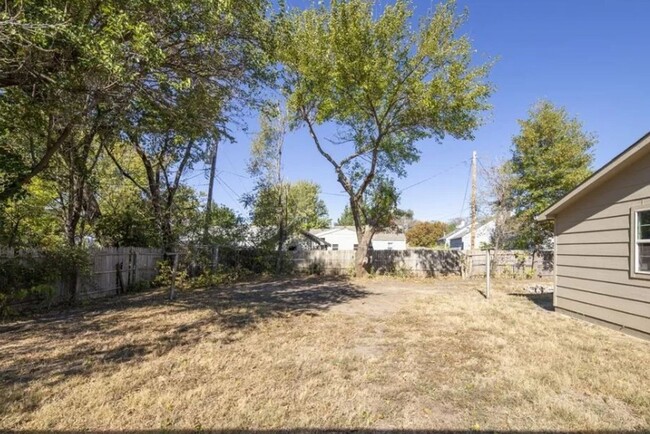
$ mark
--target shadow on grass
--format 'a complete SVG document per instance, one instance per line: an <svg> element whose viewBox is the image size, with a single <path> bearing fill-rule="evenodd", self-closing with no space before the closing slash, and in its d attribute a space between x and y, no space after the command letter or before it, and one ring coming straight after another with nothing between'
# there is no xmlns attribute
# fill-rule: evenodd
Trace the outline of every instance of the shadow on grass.
<svg viewBox="0 0 650 434"><path fill-rule="evenodd" d="M553 293L532 293L528 294L516 293L511 293L508 295L515 297L519 297L527 299L539 307L545 310L550 311L554 311L553 302Z"/></svg>
<svg viewBox="0 0 650 434"><path fill-rule="evenodd" d="M37 381L45 386L55 384L72 375L82 375L112 368L120 364L137 361L149 355L160 356L180 346L190 346L206 339L219 344L228 344L240 338L243 331L253 328L261 322L276 318L286 318L299 315L316 315L332 306L368 296L368 292L354 285L348 279L332 277L322 278L311 277L238 284L227 287L181 292L174 302L167 301L165 292L160 290L97 301L91 305L47 314L12 323L0 324L0 402L4 387Z"/></svg>
<svg viewBox="0 0 650 434"><path fill-rule="evenodd" d="M201 429L200 433L229 434L314 434L339 433L346 434L350 433L365 434L387 434L391 433L406 434L454 434L487 433L550 434L562 433L583 434L633 434L646 433L650 432L649 430L579 430L572 431L562 430L538 430L534 431L524 430L451 430L403 429L377 429L377 430L365 428L295 428L293 429L262 430L246 429L217 429L213 430L207 429ZM128 430L120 431L116 430L96 431L93 432L104 434L122 434L126 433L143 434L163 433L174 434L192 434L198 432L197 430L181 430L166 429L162 430ZM86 432L88 431L66 431L62 430L52 431L43 431L29 431L30 433L39 434L69 434ZM24 433L27 431L3 431L10 434Z"/></svg>

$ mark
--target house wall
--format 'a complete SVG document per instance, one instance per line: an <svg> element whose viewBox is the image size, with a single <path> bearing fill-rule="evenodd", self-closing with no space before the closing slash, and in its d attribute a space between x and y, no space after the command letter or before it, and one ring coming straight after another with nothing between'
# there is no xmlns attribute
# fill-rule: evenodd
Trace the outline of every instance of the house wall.
<svg viewBox="0 0 650 434"><path fill-rule="evenodd" d="M354 250L354 245L358 243L356 234L354 231L347 229L342 229L340 230L334 230L330 233L326 232L323 234L318 234L317 236L324 239L329 243L333 245L338 244L338 250ZM388 250L388 245L389 241L372 240L373 249L378 250ZM395 241L390 241L392 244L392 250L406 250L406 240L399 241ZM328 250L333 250L333 247L328 247Z"/></svg>
<svg viewBox="0 0 650 434"><path fill-rule="evenodd" d="M374 250L406 250L406 241L404 240L399 241L397 240L392 241L378 240L373 240L372 243ZM390 243L390 249L389 248L389 242Z"/></svg>
<svg viewBox="0 0 650 434"><path fill-rule="evenodd" d="M327 233L324 235L316 235L319 237L324 238L327 242L331 244L332 246L328 247L328 250L333 250L333 244L338 244L338 250L354 250L354 244L357 244L357 237L355 232L347 229L341 229L343 230L338 230L331 233Z"/></svg>
<svg viewBox="0 0 650 434"><path fill-rule="evenodd" d="M491 240L491 236L494 230L495 226L495 222L491 221L477 228L476 235L475 248L480 248L482 244L490 244ZM462 237L463 249L471 249L471 235L469 233Z"/></svg>
<svg viewBox="0 0 650 434"><path fill-rule="evenodd" d="M558 310L578 314L614 326L650 336L650 277L638 278L631 275L630 250L634 242L634 234L630 231L632 206L650 205L650 154L647 154L627 164L599 186L592 189L582 197L576 198L570 206L559 212L555 219L557 280L554 304Z"/></svg>

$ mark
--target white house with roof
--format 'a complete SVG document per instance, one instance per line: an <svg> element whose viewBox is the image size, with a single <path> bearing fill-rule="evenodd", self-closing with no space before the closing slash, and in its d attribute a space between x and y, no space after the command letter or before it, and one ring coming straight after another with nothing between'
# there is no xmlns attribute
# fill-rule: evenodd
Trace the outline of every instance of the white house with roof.
<svg viewBox="0 0 650 434"><path fill-rule="evenodd" d="M308 242L302 244L302 248L317 250L356 250L358 242L356 232L354 227L346 226L337 226L327 229L315 229L303 234ZM391 233L385 232L379 232L374 235L372 240L371 245L374 250L406 250L406 238L404 234Z"/></svg>
<svg viewBox="0 0 650 434"><path fill-rule="evenodd" d="M438 240L438 244L454 250L469 250L471 243L471 225L462 222L459 228L456 229L452 232L442 237ZM482 244L490 244L492 235L495 229L496 224L494 218L477 225L476 232L475 248L479 249Z"/></svg>

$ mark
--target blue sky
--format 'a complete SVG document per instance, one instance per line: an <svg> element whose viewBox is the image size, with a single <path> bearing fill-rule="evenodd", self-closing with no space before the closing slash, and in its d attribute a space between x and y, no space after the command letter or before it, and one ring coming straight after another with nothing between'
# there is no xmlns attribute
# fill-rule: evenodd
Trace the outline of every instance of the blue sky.
<svg viewBox="0 0 650 434"><path fill-rule="evenodd" d="M518 131L517 119L525 118L529 107L540 99L547 99L566 108L583 122L585 130L597 134L594 168L598 168L650 130L650 34L647 29L647 19L650 15L650 1L638 0L613 1L507 0L467 0L458 2L458 9L468 7L470 17L463 30L473 40L477 62L498 58L489 80L497 87L490 101L493 107L485 125L476 131L474 141L446 139L440 144L432 140L420 142L421 160L409 168L407 178L398 180L397 185L402 188L427 180L403 192L399 207L414 210L416 218L422 220L448 220L468 213L467 205L463 206L472 150L477 150L480 161L486 166L509 157L512 138ZM285 144L285 176L290 180L309 180L320 183L331 218L336 220L347 201L330 165L318 154L305 131L298 131L287 136ZM256 117L244 120L250 125L248 134L232 126L237 142L221 145L217 167L219 177L214 200L247 215L238 198L253 188L253 181L247 177L246 168ZM427 12L436 1L413 1L416 17ZM190 182L202 191L206 190L206 179L197 172ZM289 0L289 6L301 6L309 2ZM325 126L320 131L325 136L331 131Z"/></svg>

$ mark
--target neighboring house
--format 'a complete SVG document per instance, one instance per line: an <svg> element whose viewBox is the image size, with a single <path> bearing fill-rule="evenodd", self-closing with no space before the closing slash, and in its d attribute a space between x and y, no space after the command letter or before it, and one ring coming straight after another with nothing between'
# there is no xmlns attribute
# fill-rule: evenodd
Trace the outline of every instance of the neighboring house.
<svg viewBox="0 0 650 434"><path fill-rule="evenodd" d="M303 234L307 240L306 248L310 249L329 250L356 250L358 241L355 228L347 226L337 226L327 229L319 229L311 230L307 233ZM376 250L406 250L406 239L404 234L400 234L379 232L373 236L371 244L372 248Z"/></svg>
<svg viewBox="0 0 650 434"><path fill-rule="evenodd" d="M650 339L650 133L620 154L585 181L537 217L539 221L555 220L555 288L553 304L557 310L630 332Z"/></svg>
<svg viewBox="0 0 650 434"><path fill-rule="evenodd" d="M442 237L438 240L438 244L454 250L469 250L471 243L471 225L467 225L463 221L458 229ZM493 219L477 225L476 232L475 248L479 249L482 244L491 244L491 238L495 228L495 220Z"/></svg>

